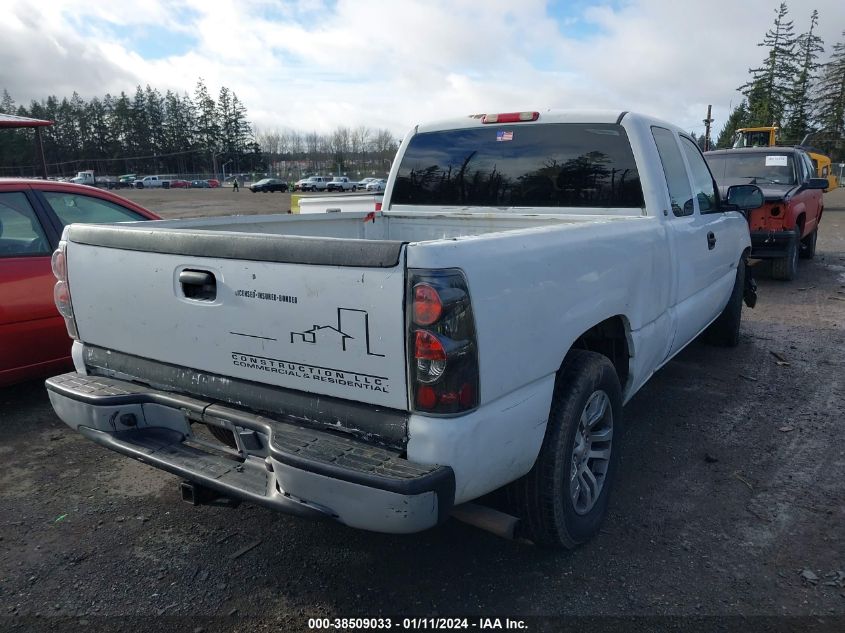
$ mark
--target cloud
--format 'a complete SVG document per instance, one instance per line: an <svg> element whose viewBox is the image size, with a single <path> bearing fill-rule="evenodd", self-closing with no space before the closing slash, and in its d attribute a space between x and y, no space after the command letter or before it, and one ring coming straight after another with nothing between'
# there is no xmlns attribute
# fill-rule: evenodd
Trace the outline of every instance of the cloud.
<svg viewBox="0 0 845 633"><path fill-rule="evenodd" d="M681 4L673 0L639 0L568 4L565 14L542 0L489 0L483 3L466 0L306 0L279 2L268 0L182 0L169 3L141 0L103 4L60 0L35 4L12 0L12 19L0 23L0 56L4 61L0 83L20 102L49 95L68 96L75 90L86 98L149 83L160 90L193 91L197 78L202 76L214 94L223 84L235 91L258 126L327 131L338 125L385 127L400 135L418 121L479 112L556 107L609 108L644 111L701 133L707 104L713 104L716 131L727 117L729 105L740 100L734 89L747 79L747 68L759 65L764 52L756 45L771 25L779 0L717 1ZM829 47L841 38L845 9L840 0L819 0L820 32ZM142 34L147 47L165 37L181 38L174 54L152 54L141 45ZM793 3L791 16L799 33L808 25L809 12Z"/></svg>

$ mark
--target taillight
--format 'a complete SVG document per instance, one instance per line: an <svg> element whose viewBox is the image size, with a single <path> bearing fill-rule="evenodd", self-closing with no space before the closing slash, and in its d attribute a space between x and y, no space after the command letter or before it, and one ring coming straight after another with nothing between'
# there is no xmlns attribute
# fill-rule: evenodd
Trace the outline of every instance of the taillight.
<svg viewBox="0 0 845 633"><path fill-rule="evenodd" d="M68 334L72 339L78 339L78 332L74 316L70 292L68 284L68 279L66 257L66 250L67 244L65 240L59 242L57 250L52 254L51 265L53 273L57 280L54 289L54 302L59 313L64 319Z"/></svg>
<svg viewBox="0 0 845 633"><path fill-rule="evenodd" d="M436 289L431 285L424 283L420 283L413 287L414 296L413 301L413 322L418 325L426 326L434 323L441 317L443 306L440 297Z"/></svg>
<svg viewBox="0 0 845 633"><path fill-rule="evenodd" d="M510 123L536 121L539 117L539 112L533 111L529 111L525 112L516 112L492 114L483 114L481 121L483 124L504 123Z"/></svg>
<svg viewBox="0 0 845 633"><path fill-rule="evenodd" d="M375 202L375 211L377 211L377 212L382 210L382 202Z"/></svg>
<svg viewBox="0 0 845 633"><path fill-rule="evenodd" d="M460 270L411 270L409 276L408 300L409 370L413 408L426 413L443 414L459 413L475 408L478 404L478 357L473 316L465 277Z"/></svg>

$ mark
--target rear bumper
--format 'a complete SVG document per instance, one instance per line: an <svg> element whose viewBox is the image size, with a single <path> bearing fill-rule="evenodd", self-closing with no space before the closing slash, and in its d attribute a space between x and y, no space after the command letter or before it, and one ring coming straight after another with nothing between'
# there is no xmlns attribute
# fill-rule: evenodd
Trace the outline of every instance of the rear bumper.
<svg viewBox="0 0 845 633"><path fill-rule="evenodd" d="M333 519L353 527L386 533L407 533L425 530L445 520L451 511L455 492L454 473L450 467L420 465L401 458L397 451L221 405L114 379L70 373L50 378L46 383L51 403L62 420L87 438L110 449L209 488L231 498L244 500L294 515ZM210 443L193 433L192 422L221 427L232 431L238 446L234 449Z"/></svg>
<svg viewBox="0 0 845 633"><path fill-rule="evenodd" d="M795 233L792 231L753 231L750 233L752 246L750 257L758 259L768 259L785 257L790 244L795 238Z"/></svg>

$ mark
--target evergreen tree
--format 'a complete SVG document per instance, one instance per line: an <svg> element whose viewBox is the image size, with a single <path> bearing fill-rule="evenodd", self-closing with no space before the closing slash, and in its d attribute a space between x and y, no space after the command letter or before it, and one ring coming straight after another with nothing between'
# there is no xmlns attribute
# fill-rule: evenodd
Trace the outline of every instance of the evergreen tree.
<svg viewBox="0 0 845 633"><path fill-rule="evenodd" d="M200 146L212 154L217 151L219 144L220 127L218 121L218 114L215 102L211 97L203 80L199 79L195 92L195 102L197 110L196 125L196 132Z"/></svg>
<svg viewBox="0 0 845 633"><path fill-rule="evenodd" d="M821 132L823 142L819 143L826 151L830 152L832 160L845 161L845 39L833 46L831 57L822 67L817 89L817 100L818 108L816 120Z"/></svg>
<svg viewBox="0 0 845 633"><path fill-rule="evenodd" d="M799 72L789 96L787 121L783 133L784 143L794 142L798 143L810 129L814 102L812 93L812 89L819 67L818 58L824 51L823 41L815 32L818 22L818 10L812 12L809 31L800 35L797 41L797 48L799 56Z"/></svg>
<svg viewBox="0 0 845 633"><path fill-rule="evenodd" d="M132 100L129 113L130 117L130 126L129 149L130 155L138 155L147 156L152 153L149 138L149 127L146 103L146 96L140 85L136 87L134 99Z"/></svg>
<svg viewBox="0 0 845 633"><path fill-rule="evenodd" d="M739 88L748 101L751 126L778 125L783 117L793 81L797 71L794 59L796 39L793 33L794 27L793 22L787 19L788 9L786 3L782 3L776 11L776 17L773 27L765 35L759 46L768 48L768 52L761 68L749 69L751 80Z"/></svg>
<svg viewBox="0 0 845 633"><path fill-rule="evenodd" d="M2 99L0 99L0 113L11 114L15 114L15 103L11 96L5 88L3 91Z"/></svg>

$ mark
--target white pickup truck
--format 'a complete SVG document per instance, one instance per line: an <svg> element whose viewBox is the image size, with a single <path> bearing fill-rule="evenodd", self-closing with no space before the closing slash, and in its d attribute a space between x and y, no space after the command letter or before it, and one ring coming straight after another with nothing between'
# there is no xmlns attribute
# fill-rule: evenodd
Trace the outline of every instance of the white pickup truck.
<svg viewBox="0 0 845 633"><path fill-rule="evenodd" d="M169 187L169 179L156 175L151 176L146 176L135 180L134 184L135 188L156 188Z"/></svg>
<svg viewBox="0 0 845 633"><path fill-rule="evenodd" d="M326 191L330 192L335 191L341 192L346 191L357 191L358 187L357 181L350 181L348 177L335 177L326 184Z"/></svg>
<svg viewBox="0 0 845 633"><path fill-rule="evenodd" d="M762 192L751 184L731 188L723 201L699 149L683 131L665 122L632 113L524 112L476 116L416 126L402 142L379 212L170 220L143 224L68 226L54 258L57 306L67 321L76 371L46 381L52 405L67 425L107 448L182 477L184 498L197 502L216 494L299 515L332 519L354 527L397 534L423 530L463 512L480 496L508 485L522 534L545 547L573 547L598 532L619 458L624 405L658 369L706 329L717 344L737 344L744 294L749 300L744 264L750 245L748 225L739 210L761 204Z"/></svg>

